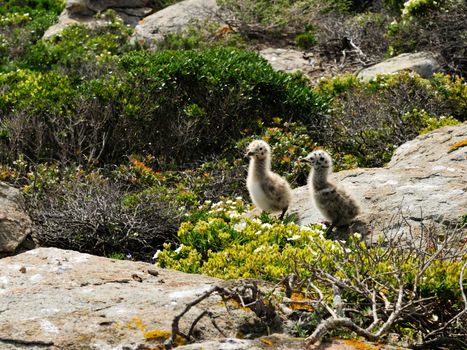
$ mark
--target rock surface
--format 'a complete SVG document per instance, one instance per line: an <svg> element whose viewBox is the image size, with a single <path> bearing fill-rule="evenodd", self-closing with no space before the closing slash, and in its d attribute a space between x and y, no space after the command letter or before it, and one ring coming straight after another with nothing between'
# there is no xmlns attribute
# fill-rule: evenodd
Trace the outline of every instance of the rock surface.
<svg viewBox="0 0 467 350"><path fill-rule="evenodd" d="M14 253L18 248L32 232L32 222L25 210L25 206L23 198L20 191L0 181L0 257L6 254Z"/></svg>
<svg viewBox="0 0 467 350"><path fill-rule="evenodd" d="M0 350L47 349L54 350L131 350L162 349L161 345L170 332L173 318L185 308L186 304L194 300L214 285L231 288L241 282L233 280L224 282L210 277L157 268L147 263L114 260L56 248L38 248L18 255L0 259ZM205 316L197 325L199 343L184 345L176 348L186 350L299 350L303 349L303 339L291 337L283 334L274 334L253 339L239 339L240 334L245 336L245 331L258 329L258 318L251 311L227 300L228 311L218 295L212 295L193 308L181 318L180 329L186 334L194 319L204 310L212 311L216 323L226 336L221 335ZM321 350L352 350L374 347L364 343L357 345L355 341L335 340L331 343L318 344L312 349ZM377 349L393 349L386 346Z"/></svg>
<svg viewBox="0 0 467 350"><path fill-rule="evenodd" d="M434 55L429 52L420 52L418 53L405 53L376 64L362 70L358 73L357 77L364 81L368 81L381 74L392 74L406 69L414 71L424 78L430 78L434 73L438 72L441 68Z"/></svg>
<svg viewBox="0 0 467 350"><path fill-rule="evenodd" d="M213 19L219 8L215 0L185 0L167 7L151 15L144 18L135 28L137 39L146 43L151 46L155 44L162 38L164 33L174 33L183 31L193 21L203 21L207 19Z"/></svg>
<svg viewBox="0 0 467 350"><path fill-rule="evenodd" d="M42 37L47 38L59 33L65 28L73 24L81 24L93 28L106 24L107 22L93 17L98 13L110 9L114 10L124 23L134 26L143 18L153 12L152 3L150 0L67 0L64 11L60 14L58 23L48 29Z"/></svg>
<svg viewBox="0 0 467 350"><path fill-rule="evenodd" d="M304 52L296 50L291 49L275 48L266 48L258 52L261 56L267 60L275 70L283 71L288 73L297 72L301 72L306 73L315 68L316 61L312 58L308 58L304 56Z"/></svg>
<svg viewBox="0 0 467 350"><path fill-rule="evenodd" d="M462 215L467 214L467 146L452 147L457 144L467 143L467 122L460 125L445 127L421 136L400 146L395 153L390 163L385 168L357 169L335 173L331 176L336 182L340 182L354 194L361 202L363 211L359 218L365 225L364 231L372 231L383 227L389 232L397 232L400 228L400 218L395 217L399 210L415 233L424 225L434 224L440 227L457 225ZM310 200L308 188L304 186L294 190L295 201L289 210L298 214L303 225L325 220ZM405 231L410 226L404 226ZM354 229L361 230L362 226Z"/></svg>
<svg viewBox="0 0 467 350"><path fill-rule="evenodd" d="M114 260L55 248L40 248L0 260L0 349L30 349L34 345L55 349L123 349L147 349L162 343L164 339L156 337L152 331L170 331L172 320L186 305L219 281L210 277L187 274L171 270L158 269L147 263ZM253 312L232 306L228 313L219 296L212 296L191 310L181 321L181 329L187 332L192 321L206 308L219 317L216 322L228 337L235 337L243 324L255 322L256 318ZM197 325L203 339L214 339L222 337L205 316Z"/></svg>

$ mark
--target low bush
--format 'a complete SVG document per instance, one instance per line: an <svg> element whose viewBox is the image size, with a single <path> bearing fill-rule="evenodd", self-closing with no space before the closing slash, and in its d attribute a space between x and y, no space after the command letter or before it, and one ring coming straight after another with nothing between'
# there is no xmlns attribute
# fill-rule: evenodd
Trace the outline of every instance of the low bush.
<svg viewBox="0 0 467 350"><path fill-rule="evenodd" d="M17 68L19 65L18 61L20 61L34 45L39 42L45 31L56 22L58 17L56 12L52 11L48 11L40 9L33 9L29 12L22 11L22 12L0 13L0 72L5 71L11 71Z"/></svg>
<svg viewBox="0 0 467 350"><path fill-rule="evenodd" d="M399 22L394 23L389 26L388 37L391 46L390 51L393 54L408 52L421 51L425 50L438 53L440 55L441 63L447 72L465 77L467 73L467 39L465 34L467 30L467 6L465 2L453 0L441 1L410 1L405 9L406 13ZM414 6L420 4L421 7Z"/></svg>
<svg viewBox="0 0 467 350"><path fill-rule="evenodd" d="M407 346L437 340L447 344L461 345L466 331L460 320L464 312L462 284L462 275L467 265L465 248L458 244L463 235L461 230L453 229L448 241L439 242L436 230L424 229L420 241L404 240L398 235L394 236L388 235L379 241L367 244L358 233L349 235L346 241L328 240L323 237L323 228L320 224L308 227L301 227L293 223L282 223L265 216L252 218L244 213L246 209L240 198L213 203L207 202L196 210L181 226L178 233L179 244L167 243L154 257L158 266L172 268L191 273L202 273L225 279L238 278L259 278L277 282L292 273L291 279L286 279L286 297L276 295L275 304L282 302L292 310L300 310L301 327L305 327L308 334L314 333L307 340L313 343L328 331L341 336L353 336L338 327L353 323L351 330L362 329L356 333L372 340L382 340L390 331L399 334Z"/></svg>
<svg viewBox="0 0 467 350"><path fill-rule="evenodd" d="M167 164L174 162L183 165L211 155L221 154L224 148L232 145L245 134L259 131L262 125L270 125L274 116L283 115L285 120L300 120L310 125L319 125L327 107L327 100L312 91L303 77L274 71L267 62L255 54L233 49L220 48L201 51L134 52L123 55L119 60L119 67L105 66L107 74L98 78L79 80L53 72L38 73L24 70L0 75L0 90L5 92L0 98L0 108L3 138L0 147L2 159L13 160L23 153L33 161L54 160L84 163L97 161L101 164L120 163L126 154L155 154ZM71 33L82 28L70 28Z"/></svg>
<svg viewBox="0 0 467 350"><path fill-rule="evenodd" d="M463 102L457 102L465 87L460 78L456 78L453 83L447 76L438 75L431 81L420 78L417 74L407 73L403 73L396 75L382 76L368 83L363 83L350 76L339 77L332 80L323 80L317 87L317 91L334 96L333 103L333 112L328 120L329 124L324 130L324 138L329 141L324 144L333 150L337 157L349 156L361 166L380 166L389 161L395 148L418 135L442 126L456 124L465 119Z"/></svg>
<svg viewBox="0 0 467 350"><path fill-rule="evenodd" d="M30 185L25 190L28 195L28 203L30 214L37 227L35 238L41 246L51 246L106 256L122 254L132 259L149 261L157 247L162 247L162 243L174 240L181 217L181 213L177 206L178 202L169 196L163 188L153 187L143 191L132 192L126 187L95 172L87 174L79 169L67 180L57 180L58 173L46 175L42 172L34 179L36 185L42 185L40 190L33 191Z"/></svg>
<svg viewBox="0 0 467 350"><path fill-rule="evenodd" d="M48 71L52 69L59 69L62 74L66 74L78 80L102 77L106 72L99 66L101 66L126 52L140 49L139 45L130 40L133 30L123 24L122 20L110 9L98 16L108 24L91 29L81 25L73 25L66 28L58 34L46 39L38 41L28 49L19 61L19 66L38 71Z"/></svg>

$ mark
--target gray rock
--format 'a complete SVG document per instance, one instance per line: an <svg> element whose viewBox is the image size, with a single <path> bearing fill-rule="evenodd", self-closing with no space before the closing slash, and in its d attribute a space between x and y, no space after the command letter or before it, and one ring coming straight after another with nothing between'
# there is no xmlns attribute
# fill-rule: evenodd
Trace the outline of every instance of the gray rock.
<svg viewBox="0 0 467 350"><path fill-rule="evenodd" d="M155 339L154 331L170 332L172 319L188 304L221 280L205 276L188 274L172 270L158 269L147 263L114 260L55 248L39 248L18 255L0 259L0 349L8 349L4 339L15 345L12 349L30 349L35 344L53 343L53 349L139 349L154 348L163 342L163 338ZM259 321L253 312L231 305L228 312L219 296L213 295L191 310L181 319L181 329L187 332L192 322L205 308L217 315L216 322L227 337L234 338L242 325ZM197 325L202 339L219 339L223 337L205 316Z"/></svg>
<svg viewBox="0 0 467 350"><path fill-rule="evenodd" d="M150 0L67 0L65 7L68 12L70 16L89 16L99 12L105 11L106 9L121 8L141 8L146 7L150 4Z"/></svg>
<svg viewBox="0 0 467 350"><path fill-rule="evenodd" d="M266 59L271 65L275 70L283 71L288 73L297 72L301 72L306 73L311 70L315 68L316 62L313 58L309 58L305 57L303 52L298 50L278 48L267 48L259 51L259 55Z"/></svg>
<svg viewBox="0 0 467 350"><path fill-rule="evenodd" d="M377 77L377 75L386 74L392 74L404 70L409 70L414 71L424 78L430 78L434 73L439 72L441 68L434 54L429 52L421 52L417 53L405 53L389 59L364 69L358 73L357 77L364 81L368 81Z"/></svg>
<svg viewBox="0 0 467 350"><path fill-rule="evenodd" d="M152 46L156 44L162 38L164 33L174 33L184 31L191 22L196 21L203 21L207 19L213 19L219 8L215 0L185 0L167 7L145 18L135 27L136 37L139 41L143 41Z"/></svg>
<svg viewBox="0 0 467 350"><path fill-rule="evenodd" d="M14 253L18 248L32 232L32 222L25 210L24 200L20 191L0 181L0 256Z"/></svg>
<svg viewBox="0 0 467 350"><path fill-rule="evenodd" d="M93 28L105 25L107 21L93 17L98 13L110 9L115 10L118 16L122 19L124 23L135 27L139 21L153 11L151 0L67 0L64 11L60 14L58 23L50 27L44 34L43 38L48 38L59 33L67 27L73 24L78 24Z"/></svg>
<svg viewBox="0 0 467 350"><path fill-rule="evenodd" d="M342 183L361 201L363 212L358 218L365 226L355 226L355 231L374 232L374 228L384 228L388 232L396 232L401 229L408 230L408 226L399 227L401 216L405 218L415 234L425 225L433 224L439 227L455 226L463 215L467 213L467 147L451 148L454 144L467 140L467 122L460 125L445 127L421 136L400 146L395 153L390 163L385 168L357 169L331 174L335 181ZM294 190L295 201L289 209L299 215L302 225L323 221L324 217L314 206L310 199L308 188L304 186Z"/></svg>

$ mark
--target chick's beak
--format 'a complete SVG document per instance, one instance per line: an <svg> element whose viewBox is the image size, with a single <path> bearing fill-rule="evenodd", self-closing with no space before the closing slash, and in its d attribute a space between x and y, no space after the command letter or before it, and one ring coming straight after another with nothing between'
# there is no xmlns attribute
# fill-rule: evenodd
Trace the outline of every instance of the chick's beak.
<svg viewBox="0 0 467 350"><path fill-rule="evenodd" d="M247 158L250 158L253 154L253 152L249 151L248 151L243 155Z"/></svg>

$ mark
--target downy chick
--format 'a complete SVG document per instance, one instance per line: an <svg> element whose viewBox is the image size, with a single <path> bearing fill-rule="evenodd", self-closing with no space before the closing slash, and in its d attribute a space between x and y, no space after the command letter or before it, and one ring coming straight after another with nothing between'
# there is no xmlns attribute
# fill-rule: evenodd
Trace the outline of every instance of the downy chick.
<svg viewBox="0 0 467 350"><path fill-rule="evenodd" d="M247 187L251 198L254 204L263 211L270 212L274 212L281 211L280 219L282 220L289 206L292 197L289 183L277 174L271 171L271 151L270 147L265 141L259 140L255 140L250 143L246 150L246 154L250 159L247 181Z"/></svg>
<svg viewBox="0 0 467 350"><path fill-rule="evenodd" d="M327 220L331 221L331 225L326 232L330 233L335 226L348 226L355 217L359 214L360 210L358 202L342 187L330 181L328 178L332 171L332 160L329 154L322 150L316 150L300 160L311 164L312 168L310 172L308 183L309 189L317 207Z"/></svg>

